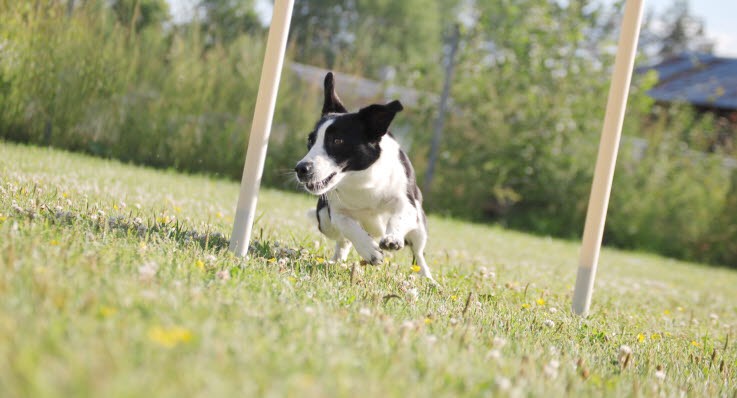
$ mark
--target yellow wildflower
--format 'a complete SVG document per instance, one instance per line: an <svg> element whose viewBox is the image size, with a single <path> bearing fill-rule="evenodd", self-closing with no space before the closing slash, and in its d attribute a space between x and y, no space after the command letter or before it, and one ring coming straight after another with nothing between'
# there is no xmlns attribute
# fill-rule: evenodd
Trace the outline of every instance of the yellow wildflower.
<svg viewBox="0 0 737 398"><path fill-rule="evenodd" d="M413 265L411 268L413 272L417 273L420 272L421 269L420 266L416 265Z"/></svg>
<svg viewBox="0 0 737 398"><path fill-rule="evenodd" d="M661 335L658 333L653 333L652 335L651 333L650 339L653 340L657 340L661 339Z"/></svg>
<svg viewBox="0 0 737 398"><path fill-rule="evenodd" d="M179 344L190 342L193 336L192 332L185 328L177 326L166 328L159 326L149 328L148 336L151 341L166 348L172 348Z"/></svg>
<svg viewBox="0 0 737 398"><path fill-rule="evenodd" d="M428 324L432 323L432 319L428 317L424 319L424 323L427 324Z"/></svg>
<svg viewBox="0 0 737 398"><path fill-rule="evenodd" d="M195 263L195 265L198 269L203 270L204 270L205 266L205 263L201 260L197 260Z"/></svg>
<svg viewBox="0 0 737 398"><path fill-rule="evenodd" d="M646 338L647 337L643 334L641 333L637 335L637 338L638 342L643 342Z"/></svg>
<svg viewBox="0 0 737 398"><path fill-rule="evenodd" d="M101 306L98 312L101 317L106 318L113 316L117 311L117 309L113 307L109 306Z"/></svg>
<svg viewBox="0 0 737 398"><path fill-rule="evenodd" d="M524 309L528 309L532 306L528 303L524 303L523 305L522 303L522 308Z"/></svg>
<svg viewBox="0 0 737 398"><path fill-rule="evenodd" d="M692 340L690 344L696 347L700 347L700 343L699 343L694 340Z"/></svg>
<svg viewBox="0 0 737 398"><path fill-rule="evenodd" d="M536 300L536 303L541 306L545 305L546 301L542 298L540 298Z"/></svg>

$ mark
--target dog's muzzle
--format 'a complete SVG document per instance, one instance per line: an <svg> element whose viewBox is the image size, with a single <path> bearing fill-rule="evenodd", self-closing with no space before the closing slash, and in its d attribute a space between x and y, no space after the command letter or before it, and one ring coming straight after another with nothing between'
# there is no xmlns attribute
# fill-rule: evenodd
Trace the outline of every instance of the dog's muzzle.
<svg viewBox="0 0 737 398"><path fill-rule="evenodd" d="M298 163L294 169L297 175L298 180L301 182L307 182L312 179L313 173L314 168L312 162L303 161Z"/></svg>

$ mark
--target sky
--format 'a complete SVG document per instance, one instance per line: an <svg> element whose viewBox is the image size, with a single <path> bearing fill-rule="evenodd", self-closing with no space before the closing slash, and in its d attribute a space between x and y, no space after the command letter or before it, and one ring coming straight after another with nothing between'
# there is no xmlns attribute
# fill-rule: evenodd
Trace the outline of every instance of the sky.
<svg viewBox="0 0 737 398"><path fill-rule="evenodd" d="M720 56L737 57L737 0L690 0L691 14L703 19L707 36L715 42L715 54ZM196 4L197 0L167 0L176 21L185 20L191 14L192 4ZM674 3L674 0L644 0L645 9L660 13ZM271 7L271 0L256 0L257 9L264 20L270 19ZM613 3L613 0L601 0L605 3Z"/></svg>

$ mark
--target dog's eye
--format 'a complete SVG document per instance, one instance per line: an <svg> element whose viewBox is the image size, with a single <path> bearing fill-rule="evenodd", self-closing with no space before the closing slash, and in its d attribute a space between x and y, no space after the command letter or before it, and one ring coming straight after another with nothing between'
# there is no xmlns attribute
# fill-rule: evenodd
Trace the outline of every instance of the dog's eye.
<svg viewBox="0 0 737 398"><path fill-rule="evenodd" d="M309 137L307 141L307 145L309 149L310 148L314 145L314 138L310 137Z"/></svg>
<svg viewBox="0 0 737 398"><path fill-rule="evenodd" d="M344 143L343 139L339 138L335 138L333 141L333 143L336 145L340 145Z"/></svg>

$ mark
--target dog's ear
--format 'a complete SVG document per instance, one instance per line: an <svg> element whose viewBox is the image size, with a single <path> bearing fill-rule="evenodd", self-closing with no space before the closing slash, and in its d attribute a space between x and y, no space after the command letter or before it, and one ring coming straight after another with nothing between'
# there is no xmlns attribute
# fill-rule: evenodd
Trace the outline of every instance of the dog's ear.
<svg viewBox="0 0 737 398"><path fill-rule="evenodd" d="M332 72L328 72L324 80L324 102L322 110L322 116L323 116L329 113L346 113L348 112L340 100L338 96L335 91L334 77Z"/></svg>
<svg viewBox="0 0 737 398"><path fill-rule="evenodd" d="M370 141L378 141L388 130L389 126L397 113L403 110L403 107L397 99L385 105L375 104L359 110L358 114L366 124L367 128L367 134Z"/></svg>

